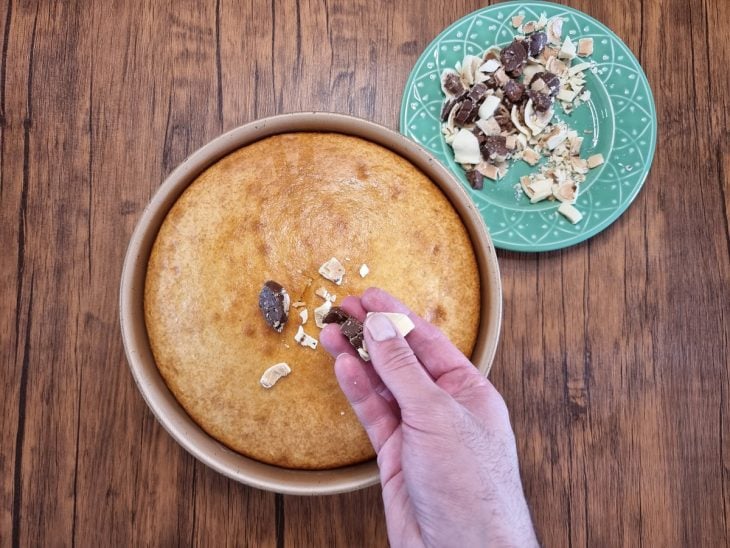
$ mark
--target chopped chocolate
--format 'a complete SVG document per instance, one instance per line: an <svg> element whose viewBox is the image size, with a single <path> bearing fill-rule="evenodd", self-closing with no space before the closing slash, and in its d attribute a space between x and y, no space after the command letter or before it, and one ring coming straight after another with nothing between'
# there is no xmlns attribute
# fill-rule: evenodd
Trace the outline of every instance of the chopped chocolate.
<svg viewBox="0 0 730 548"><path fill-rule="evenodd" d="M485 158L499 161L503 161L510 155L510 151L506 145L506 137L499 135L494 136L488 136L482 148L482 153Z"/></svg>
<svg viewBox="0 0 730 548"><path fill-rule="evenodd" d="M284 325L288 318L288 313L290 302L290 298L287 292L279 283L269 280L264 285L259 294L259 307L267 324L278 332L282 332Z"/></svg>
<svg viewBox="0 0 730 548"><path fill-rule="evenodd" d="M456 123L462 126L474 122L478 117L479 105L467 97L461 104L456 114L454 119Z"/></svg>
<svg viewBox="0 0 730 548"><path fill-rule="evenodd" d="M449 99L444 102L440 115L441 122L446 122L452 109L456 103L455 99Z"/></svg>
<svg viewBox="0 0 730 548"><path fill-rule="evenodd" d="M464 91L464 87L458 75L454 73L449 73L444 77L443 84L445 90L453 95L458 95Z"/></svg>
<svg viewBox="0 0 730 548"><path fill-rule="evenodd" d="M483 100L486 96L489 88L483 83L476 83L466 97L474 103L478 103Z"/></svg>
<svg viewBox="0 0 730 548"><path fill-rule="evenodd" d="M323 323L327 324L330 323L342 324L350 317L348 313L344 311L341 307L335 306L330 309L330 311L323 317Z"/></svg>
<svg viewBox="0 0 730 548"><path fill-rule="evenodd" d="M446 101L442 108L441 114L441 118L442 122L447 121L450 113L453 108L457 108L462 101L466 98L469 93L469 90L464 90L458 95L452 99Z"/></svg>
<svg viewBox="0 0 730 548"><path fill-rule="evenodd" d="M507 100L514 104L518 103L522 100L525 90L525 86L522 84L514 80L510 80L504 87L504 93Z"/></svg>
<svg viewBox="0 0 730 548"><path fill-rule="evenodd" d="M528 97L533 101L533 105L534 109L538 112L545 112L549 110L553 102L551 96L543 93L531 90L528 90L527 93Z"/></svg>
<svg viewBox="0 0 730 548"><path fill-rule="evenodd" d="M476 190L481 190L483 187L483 182L484 176L478 171L476 170L466 171L466 176L472 188Z"/></svg>
<svg viewBox="0 0 730 548"><path fill-rule="evenodd" d="M510 112L504 105L500 105L500 106L497 112L494 116L502 131L508 132L514 129L514 125L512 121Z"/></svg>
<svg viewBox="0 0 730 548"><path fill-rule="evenodd" d="M528 44L528 52L531 57L535 58L541 54L545 47L547 43L548 39L546 33L542 32L536 32L529 36L527 40Z"/></svg>
<svg viewBox="0 0 730 548"><path fill-rule="evenodd" d="M530 86L538 79L542 80L545 84L550 90L550 95L553 97L559 93L560 89L560 80L558 76L548 71L540 72L535 74L530 82Z"/></svg>
<svg viewBox="0 0 730 548"><path fill-rule="evenodd" d="M500 51L500 58L506 72L514 72L519 70L521 74L521 70L527 59L527 52L522 42L516 40Z"/></svg>

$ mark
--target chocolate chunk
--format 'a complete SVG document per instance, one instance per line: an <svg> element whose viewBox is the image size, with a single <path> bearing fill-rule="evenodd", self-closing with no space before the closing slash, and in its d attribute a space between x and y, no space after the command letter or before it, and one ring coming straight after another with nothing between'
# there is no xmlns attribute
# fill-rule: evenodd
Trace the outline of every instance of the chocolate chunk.
<svg viewBox="0 0 730 548"><path fill-rule="evenodd" d="M459 109L454 118L455 122L461 126L474 122L478 117L479 106L469 98L466 98L459 107Z"/></svg>
<svg viewBox="0 0 730 548"><path fill-rule="evenodd" d="M482 101L486 96L489 88L483 83L476 83L472 88L466 97L476 104Z"/></svg>
<svg viewBox="0 0 730 548"><path fill-rule="evenodd" d="M540 55L544 49L547 43L548 39L546 33L542 32L536 32L529 36L527 40L528 44L528 52L530 56L534 58Z"/></svg>
<svg viewBox="0 0 730 548"><path fill-rule="evenodd" d="M528 90L527 93L528 97L533 101L533 106L536 111L541 112L545 112L549 110L553 102L553 101L550 95L539 92L532 90Z"/></svg>
<svg viewBox="0 0 730 548"><path fill-rule="evenodd" d="M443 122L447 121L452 109L457 108L460 103L466 98L469 93L468 89L461 92L462 93L450 100L446 100L442 108L441 115L441 119Z"/></svg>
<svg viewBox="0 0 730 548"><path fill-rule="evenodd" d="M363 348L364 335L363 334L363 323L353 317L349 317L340 327L342 334L348 339L350 343L356 350Z"/></svg>
<svg viewBox="0 0 730 548"><path fill-rule="evenodd" d="M510 80L504 87L504 92L506 99L512 103L518 103L522 100L524 93L525 89L524 85L514 80Z"/></svg>
<svg viewBox="0 0 730 548"><path fill-rule="evenodd" d="M476 170L466 171L466 176L472 188L476 190L481 190L483 187L483 182L484 176L478 171Z"/></svg>
<svg viewBox="0 0 730 548"><path fill-rule="evenodd" d="M522 42L516 40L500 51L500 59L506 72L512 72L521 69L525 64L527 57L527 52Z"/></svg>
<svg viewBox="0 0 730 548"><path fill-rule="evenodd" d="M263 314L266 323L278 332L281 332L288 318L288 313L290 301L289 295L281 285L274 281L266 281L259 295L259 307Z"/></svg>
<svg viewBox="0 0 730 548"><path fill-rule="evenodd" d="M516 79L520 77L522 75L523 71L525 65L520 66L514 70L506 72L507 76L511 78Z"/></svg>
<svg viewBox="0 0 730 548"><path fill-rule="evenodd" d="M506 137L499 135L494 136L487 136L484 144L482 148L482 155L487 159L491 159L500 161L504 161L510 154L510 150L506 147Z"/></svg>
<svg viewBox="0 0 730 548"><path fill-rule="evenodd" d="M464 91L464 87L458 75L454 73L450 72L443 78L443 86L446 91L453 95L458 95Z"/></svg>
<svg viewBox="0 0 730 548"><path fill-rule="evenodd" d="M509 114L509 112L501 111L499 113L494 115L494 119L496 120L501 130L509 132L515 129L515 125L512 123L512 119Z"/></svg>
<svg viewBox="0 0 730 548"><path fill-rule="evenodd" d="M323 318L323 323L327 324L331 323L342 324L351 316L340 307L334 306L330 310Z"/></svg>
<svg viewBox="0 0 730 548"><path fill-rule="evenodd" d="M550 90L550 95L554 97L559 93L560 89L560 80L558 76L548 71L539 72L534 75L530 82L530 85L537 80L541 79Z"/></svg>
<svg viewBox="0 0 730 548"><path fill-rule="evenodd" d="M442 122L446 122L452 109L456 105L456 101L452 99L450 100L447 99L443 104L442 109L440 114L440 118Z"/></svg>

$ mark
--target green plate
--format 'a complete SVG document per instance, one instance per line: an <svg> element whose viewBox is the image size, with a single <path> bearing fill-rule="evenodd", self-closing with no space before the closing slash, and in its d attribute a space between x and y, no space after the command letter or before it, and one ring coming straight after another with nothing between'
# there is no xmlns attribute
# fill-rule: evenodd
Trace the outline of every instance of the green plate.
<svg viewBox="0 0 730 548"><path fill-rule="evenodd" d="M480 210L496 247L511 250L533 252L559 249L584 241L607 227L627 209L643 185L653 160L657 131L656 115L652 93L642 68L628 47L606 26L577 10L547 2L532 1L501 3L475 11L452 24L430 43L418 60L407 81L401 105L400 131L427 149L457 175ZM514 188L520 177L536 169L520 161L514 163L504 178L496 183L486 180L482 191L472 190L460 166L454 162L453 153L441 134L439 117L443 97L440 87L440 74L443 69L452 67L467 54L479 54L494 43L502 46L510 42L516 33L511 23L512 15L525 15L525 21L537 20L542 12L549 18L559 15L564 18L563 35L576 39L591 36L594 40L594 54L586 59L596 61L597 71L586 71L587 88L591 93L591 100L579 106L568 116L556 105L556 116L585 136L581 157L600 152L606 161L603 165L590 171L581 189L576 206L583 214L583 219L574 226L556 211L560 203L549 201L533 204Z"/></svg>

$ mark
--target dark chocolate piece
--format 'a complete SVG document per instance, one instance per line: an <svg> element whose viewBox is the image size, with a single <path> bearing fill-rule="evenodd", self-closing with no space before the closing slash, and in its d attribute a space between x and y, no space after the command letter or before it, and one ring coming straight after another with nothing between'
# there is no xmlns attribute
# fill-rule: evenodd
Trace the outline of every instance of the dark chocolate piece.
<svg viewBox="0 0 730 548"><path fill-rule="evenodd" d="M483 187L483 182L484 176L478 171L476 170L466 171L466 176L472 188L476 190L481 190Z"/></svg>
<svg viewBox="0 0 730 548"><path fill-rule="evenodd" d="M466 98L459 107L459 109L454 118L456 123L461 126L474 122L478 117L479 106L469 98Z"/></svg>
<svg viewBox="0 0 730 548"><path fill-rule="evenodd" d="M445 90L453 95L458 95L464 91L464 87L458 75L450 72L445 77L443 81L443 86Z"/></svg>
<svg viewBox="0 0 730 548"><path fill-rule="evenodd" d="M348 319L350 318L349 314L340 307L336 306L331 308L329 312L323 317L323 323L327 324L331 323L342 324Z"/></svg>
<svg viewBox="0 0 730 548"><path fill-rule="evenodd" d="M278 332L282 332L284 326L288 318L289 297L286 291L281 285L274 281L268 280L264 285L259 294L259 307L267 324Z"/></svg>
<svg viewBox="0 0 730 548"><path fill-rule="evenodd" d="M545 112L549 110L551 106L553 101L550 95L532 90L528 90L527 93L528 97L533 101L533 106L536 111L541 112Z"/></svg>
<svg viewBox="0 0 730 548"><path fill-rule="evenodd" d="M550 90L550 95L554 97L559 93L560 89L560 80L558 76L548 71L539 72L534 75L530 82L530 85L539 79L543 80L543 81Z"/></svg>
<svg viewBox="0 0 730 548"><path fill-rule="evenodd" d="M536 32L529 36L527 40L528 42L528 52L530 56L534 58L540 55L544 49L546 45L548 40L547 36L545 32Z"/></svg>
<svg viewBox="0 0 730 548"><path fill-rule="evenodd" d="M514 80L509 80L506 84L504 88L504 92L506 99L512 103L518 103L522 100L524 93L525 89L524 85Z"/></svg>
<svg viewBox="0 0 730 548"><path fill-rule="evenodd" d="M515 40L509 45L500 51L500 59L504 68L507 73L513 72L519 70L521 75L521 69L527 61L527 52L522 42Z"/></svg>
<svg viewBox="0 0 730 548"><path fill-rule="evenodd" d="M481 102L486 96L489 88L483 83L476 83L472 88L466 97L476 104Z"/></svg>
<svg viewBox="0 0 730 548"><path fill-rule="evenodd" d="M495 160L499 162L503 161L510 156L510 151L506 145L506 137L499 135L494 136L487 136L484 144L481 149L482 155L485 159Z"/></svg>

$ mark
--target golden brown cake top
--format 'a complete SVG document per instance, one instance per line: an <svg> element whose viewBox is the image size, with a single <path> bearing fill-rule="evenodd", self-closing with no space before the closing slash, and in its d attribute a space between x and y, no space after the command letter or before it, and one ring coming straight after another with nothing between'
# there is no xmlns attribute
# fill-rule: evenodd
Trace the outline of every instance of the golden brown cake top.
<svg viewBox="0 0 730 548"><path fill-rule="evenodd" d="M298 309L290 308L289 320L280 334L267 325L258 307L258 294L266 280L275 280L286 288L293 301L305 301L310 316L304 331L318 338L312 310L324 301L314 292L322 286L341 299L375 285L387 290L440 327L463 352L471 354L480 321L478 266L465 228L448 200L422 172L393 152L363 139L333 133L292 133L270 137L235 151L204 171L177 200L162 225L149 260L145 290L145 319L156 363L170 389L188 413L208 433L236 451L261 461L293 468L322 469L355 463L374 457L370 442L336 383L332 359L321 346L314 350L298 345L293 338L301 322ZM318 275L319 266L334 256L347 268L341 287ZM287 362L293 371L268 390L258 382L266 368L279 362ZM365 279L358 272L363 263L370 269Z"/></svg>

